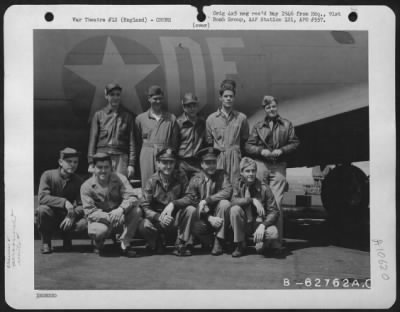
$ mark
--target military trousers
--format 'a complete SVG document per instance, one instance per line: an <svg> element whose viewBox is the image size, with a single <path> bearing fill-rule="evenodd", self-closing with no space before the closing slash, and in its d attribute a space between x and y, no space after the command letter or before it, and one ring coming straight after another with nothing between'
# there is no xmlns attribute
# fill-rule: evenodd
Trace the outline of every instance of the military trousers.
<svg viewBox="0 0 400 312"><path fill-rule="evenodd" d="M123 215L120 221L116 224L111 223L110 212L106 212L99 210L93 212L87 217L88 221L88 233L89 237L93 239L97 247L101 247L103 244L105 239L109 237L112 234L117 234L122 233L120 236L120 240L124 242L126 246L129 245L135 234L138 228L139 223L142 219L142 210L138 207L132 207L127 213Z"/></svg>
<svg viewBox="0 0 400 312"><path fill-rule="evenodd" d="M45 243L50 243L51 237L52 234L57 231L61 231L62 230L58 227L67 215L67 210L65 209L56 208L45 205L39 205L37 208L37 223L38 229L42 237L42 241ZM79 206L75 208L76 215L75 220L73 227L67 232L85 232L87 229L87 222L85 218L83 218L84 213L82 208L83 207ZM69 234L65 233L62 236L66 238Z"/></svg>
<svg viewBox="0 0 400 312"><path fill-rule="evenodd" d="M231 203L227 200L221 200L214 209L213 216L217 217L222 218L223 221L221 226L217 229L211 226L211 225L208 221L200 219L198 209L197 207L196 221L194 222L193 231L194 236L198 238L202 243L207 245L211 245L212 241L214 235L220 239L225 240L228 227L230 223L229 220L229 210Z"/></svg>
<svg viewBox="0 0 400 312"><path fill-rule="evenodd" d="M286 162L264 162L256 160L257 166L257 178L266 183L270 187L276 201L280 214L277 224L279 235L279 242L282 242L283 234L283 216L282 201L284 193L287 191L288 186L286 178Z"/></svg>
<svg viewBox="0 0 400 312"><path fill-rule="evenodd" d="M178 211L175 216L173 222L171 222L169 226L165 227L158 221L151 221L146 218L141 220L139 227L139 232L145 239L149 246L153 249L155 249L157 240L161 239L164 245L169 238L176 236L176 244L182 244L189 245L193 244L192 229L194 217L195 217L196 210L193 206L189 206L185 208Z"/></svg>
<svg viewBox="0 0 400 312"><path fill-rule="evenodd" d="M230 208L230 221L234 236L234 243L245 242L247 237L253 235L255 231L262 222L257 222L256 220L248 221L245 211L241 206L235 205ZM263 241L255 245L257 252L261 253L265 248L274 247L279 247L280 245L278 241L279 237L278 229L275 225L271 225L266 227L264 233Z"/></svg>

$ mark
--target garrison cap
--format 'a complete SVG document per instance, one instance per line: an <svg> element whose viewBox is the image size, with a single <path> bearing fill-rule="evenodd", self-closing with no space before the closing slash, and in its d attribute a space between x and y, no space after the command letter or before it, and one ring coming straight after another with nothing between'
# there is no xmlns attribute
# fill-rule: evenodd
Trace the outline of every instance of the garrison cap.
<svg viewBox="0 0 400 312"><path fill-rule="evenodd" d="M273 101L278 104L278 103L277 99L274 96L266 95L263 97L262 104L263 107L267 105L272 103Z"/></svg>
<svg viewBox="0 0 400 312"><path fill-rule="evenodd" d="M148 92L148 96L151 97L156 95L160 95L163 96L164 94L164 93L161 87L157 85L153 85L149 87Z"/></svg>
<svg viewBox="0 0 400 312"><path fill-rule="evenodd" d="M80 156L80 152L79 152L75 149L68 147L67 147L60 151L60 159L65 159L71 157L78 157Z"/></svg>
<svg viewBox="0 0 400 312"><path fill-rule="evenodd" d="M119 84L115 83L110 83L106 85L105 90L105 94L107 95L113 90L120 90L121 92L122 88Z"/></svg>
<svg viewBox="0 0 400 312"><path fill-rule="evenodd" d="M190 93L186 93L183 98L182 101L182 105L185 105L191 103L198 103L198 99L194 94Z"/></svg>
<svg viewBox="0 0 400 312"><path fill-rule="evenodd" d="M156 160L176 160L177 157L176 154L175 150L174 150L170 148L165 148L161 150L156 154Z"/></svg>
<svg viewBox="0 0 400 312"><path fill-rule="evenodd" d="M254 166L257 170L257 165L255 161L251 158L247 157L243 157L240 162L240 171L244 171L242 170L250 166Z"/></svg>
<svg viewBox="0 0 400 312"><path fill-rule="evenodd" d="M217 159L217 158L220 153L221 152L217 149L213 147L209 147L207 148L201 149L197 154L196 156L200 159L202 160L206 160Z"/></svg>
<svg viewBox="0 0 400 312"><path fill-rule="evenodd" d="M98 161L104 161L106 160L111 161L111 156L108 154L103 152L99 152L97 153L92 156L93 162L94 163L96 163Z"/></svg>

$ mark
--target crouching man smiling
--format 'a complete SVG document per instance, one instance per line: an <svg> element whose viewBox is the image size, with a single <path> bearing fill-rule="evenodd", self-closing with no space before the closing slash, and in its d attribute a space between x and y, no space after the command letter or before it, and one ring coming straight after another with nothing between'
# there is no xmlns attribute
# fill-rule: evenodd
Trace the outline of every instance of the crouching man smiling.
<svg viewBox="0 0 400 312"><path fill-rule="evenodd" d="M94 171L94 175L85 182L81 188L81 197L84 210L88 220L88 233L95 243L95 247L94 252L104 256L104 240L112 234L122 233L120 237L122 255L129 257L136 257L136 252L130 246L130 242L136 231L142 215L141 210L138 206L138 202L133 189L126 177L121 174L112 171L112 164L110 156L104 153L98 153L93 156Z"/></svg>
<svg viewBox="0 0 400 312"><path fill-rule="evenodd" d="M230 221L234 234L234 243L236 247L232 254L233 257L240 257L245 253L246 245L246 235L253 234L253 238L257 252L269 256L281 257L285 251L281 246L278 240L279 234L276 226L279 216L279 210L270 187L256 178L257 166L256 162L252 158L244 157L240 163L240 171L241 175L233 185L232 206L230 210Z"/></svg>

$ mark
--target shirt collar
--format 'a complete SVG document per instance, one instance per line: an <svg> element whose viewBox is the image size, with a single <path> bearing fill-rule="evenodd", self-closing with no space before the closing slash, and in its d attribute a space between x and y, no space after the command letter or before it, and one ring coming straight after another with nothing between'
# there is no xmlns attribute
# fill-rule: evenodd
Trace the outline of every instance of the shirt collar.
<svg viewBox="0 0 400 312"><path fill-rule="evenodd" d="M179 121L183 123L181 124L188 123L189 123L193 125L197 123L199 119L199 117L198 115L195 121L196 122L193 122L190 120L189 119L185 113L181 114L177 119L177 121Z"/></svg>
<svg viewBox="0 0 400 312"><path fill-rule="evenodd" d="M119 181L119 179L117 175L113 172L112 172L110 176L110 179L108 185L110 185L114 183ZM96 187L100 185L98 181L96 176L94 175L90 178L91 180L91 186L95 188Z"/></svg>
<svg viewBox="0 0 400 312"><path fill-rule="evenodd" d="M61 180L65 181L66 182L70 181L72 179L73 175L72 175L69 177L63 177L63 175L61 173L61 169L59 166L58 170L58 174Z"/></svg>
<svg viewBox="0 0 400 312"><path fill-rule="evenodd" d="M177 177L177 172L178 171L174 170L171 177L169 182L171 183L169 184L173 184L175 181L180 180ZM158 170L153 176L152 178L156 181L161 183L162 184L163 182L160 174Z"/></svg>
<svg viewBox="0 0 400 312"><path fill-rule="evenodd" d="M164 111L161 112L160 120L162 119L166 119L168 115L168 112ZM155 118L154 118L152 113L151 112L151 108L149 108L147 112L148 113L148 117L149 119L153 119L155 120Z"/></svg>
<svg viewBox="0 0 400 312"><path fill-rule="evenodd" d="M237 111L233 109L228 116L229 119L233 118L231 117L236 117L238 113ZM222 116L226 118L226 115L223 113L221 108L218 108L217 113L217 117L218 117Z"/></svg>
<svg viewBox="0 0 400 312"><path fill-rule="evenodd" d="M276 115L278 116L275 119L271 119L266 116L264 119L264 124L268 125L269 127L269 122L272 121L277 121L275 122L283 124L282 117L281 119L280 115Z"/></svg>
<svg viewBox="0 0 400 312"><path fill-rule="evenodd" d="M110 114L112 111L111 105L109 104L107 104L104 108L103 110L108 114ZM117 110L117 114L119 114L123 109L122 104L120 104Z"/></svg>
<svg viewBox="0 0 400 312"><path fill-rule="evenodd" d="M240 176L239 181L240 181L240 185L243 186L248 185L249 187L249 189L257 189L255 190L260 191L261 189L261 181L257 179L256 179L254 183L250 184L247 184L245 180L242 176Z"/></svg>

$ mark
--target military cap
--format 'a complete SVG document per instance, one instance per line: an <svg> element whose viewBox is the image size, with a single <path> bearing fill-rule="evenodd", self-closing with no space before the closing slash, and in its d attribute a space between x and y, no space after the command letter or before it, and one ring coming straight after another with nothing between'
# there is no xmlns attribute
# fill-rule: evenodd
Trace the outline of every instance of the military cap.
<svg viewBox="0 0 400 312"><path fill-rule="evenodd" d="M257 169L257 165L255 161L251 158L247 157L243 157L240 162L240 171L241 171L246 168L250 166L255 166L256 170Z"/></svg>
<svg viewBox="0 0 400 312"><path fill-rule="evenodd" d="M157 85L153 85L149 87L148 92L148 96L151 97L157 95L162 95L160 96L164 95L164 93L161 87Z"/></svg>
<svg viewBox="0 0 400 312"><path fill-rule="evenodd" d="M278 104L278 102L276 98L272 96L268 95L266 95L263 97L262 104L263 107L267 105L267 104L271 104L273 101Z"/></svg>
<svg viewBox="0 0 400 312"><path fill-rule="evenodd" d="M111 156L108 154L103 152L99 152L97 153L92 156L93 162L94 163L96 163L98 161L104 161L106 160L111 161Z"/></svg>
<svg viewBox="0 0 400 312"><path fill-rule="evenodd" d="M202 160L206 160L217 159L217 158L220 153L221 152L217 149L212 147L208 147L208 148L201 149L197 154L196 156L200 159Z"/></svg>
<svg viewBox="0 0 400 312"><path fill-rule="evenodd" d="M68 147L67 147L60 151L60 159L63 159L71 157L78 157L80 156L80 152L72 148Z"/></svg>
<svg viewBox="0 0 400 312"><path fill-rule="evenodd" d="M192 103L198 103L198 99L194 94L190 93L186 93L183 98L182 101L182 105L184 105Z"/></svg>
<svg viewBox="0 0 400 312"><path fill-rule="evenodd" d="M120 90L121 92L122 88L119 84L115 83L110 83L106 85L105 90L105 94L107 95L113 90Z"/></svg>
<svg viewBox="0 0 400 312"><path fill-rule="evenodd" d="M161 150L156 154L156 160L176 160L177 157L176 154L175 150L174 150L170 148L165 148Z"/></svg>

